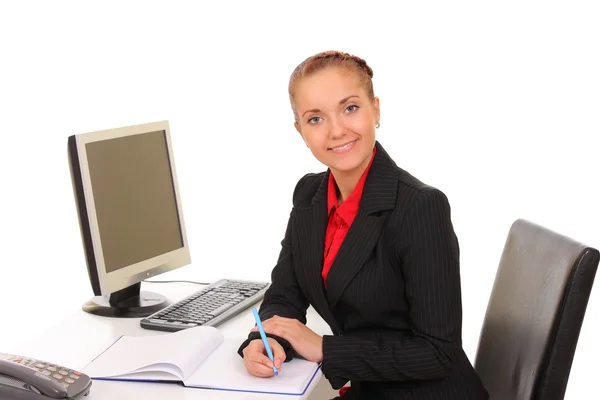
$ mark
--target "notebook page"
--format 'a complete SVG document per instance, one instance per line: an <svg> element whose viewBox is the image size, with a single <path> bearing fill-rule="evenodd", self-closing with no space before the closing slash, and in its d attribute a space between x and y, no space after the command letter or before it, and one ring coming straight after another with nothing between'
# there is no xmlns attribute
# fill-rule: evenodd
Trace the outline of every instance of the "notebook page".
<svg viewBox="0 0 600 400"><path fill-rule="evenodd" d="M236 352L244 339L226 338L221 344L205 361L184 383L187 387L207 387L228 390L301 395L309 385L319 368L318 364L304 360L296 359L283 364L279 375L269 378L260 378L249 375L245 368L242 358Z"/></svg>
<svg viewBox="0 0 600 400"><path fill-rule="evenodd" d="M181 381L192 372L219 344L223 338L222 333L212 327L195 327L172 333L167 333L162 335L142 336L123 336L82 370L92 378L109 377L119 377L142 370L148 372L153 371L176 372L178 377ZM172 364L178 368L164 368L165 364ZM135 375L140 379L144 377L143 373Z"/></svg>
<svg viewBox="0 0 600 400"><path fill-rule="evenodd" d="M111 380L128 381L126 380L137 381L182 381L179 379L174 379L174 374L169 372L157 371L152 371L148 372L140 372L128 374L117 378L104 378L106 380ZM171 366L171 370L177 367ZM103 378L94 378L102 380Z"/></svg>

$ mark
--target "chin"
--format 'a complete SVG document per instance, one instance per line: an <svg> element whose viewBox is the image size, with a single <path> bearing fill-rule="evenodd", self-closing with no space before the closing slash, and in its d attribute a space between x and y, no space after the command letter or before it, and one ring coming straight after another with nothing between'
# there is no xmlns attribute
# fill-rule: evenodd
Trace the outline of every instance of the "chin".
<svg viewBox="0 0 600 400"><path fill-rule="evenodd" d="M349 172L354 170L360 167L369 155L362 153L361 155L357 154L350 156L346 157L343 159L334 159L328 164L330 168L342 172Z"/></svg>

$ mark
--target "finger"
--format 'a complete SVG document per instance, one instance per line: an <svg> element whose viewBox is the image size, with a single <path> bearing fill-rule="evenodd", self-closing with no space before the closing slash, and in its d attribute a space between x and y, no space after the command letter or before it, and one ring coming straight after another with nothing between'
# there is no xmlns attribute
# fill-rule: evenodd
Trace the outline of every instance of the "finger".
<svg viewBox="0 0 600 400"><path fill-rule="evenodd" d="M266 321L262 324L263 328L265 331L270 330L277 326L281 325L282 321L277 319L273 319L273 318Z"/></svg>
<svg viewBox="0 0 600 400"><path fill-rule="evenodd" d="M271 372L274 365L274 364L266 354L261 354L252 357L247 361L262 365L266 368L271 370Z"/></svg>
<svg viewBox="0 0 600 400"><path fill-rule="evenodd" d="M245 363L247 371L252 375L259 377L263 377L264 378L274 376L274 372L273 369L266 366L264 364L250 361L246 361Z"/></svg>
<svg viewBox="0 0 600 400"><path fill-rule="evenodd" d="M277 341L273 339L269 339L269 343L271 347L274 359L274 363L277 369L280 369L282 365L286 358L286 356L285 352L283 348Z"/></svg>
<svg viewBox="0 0 600 400"><path fill-rule="evenodd" d="M272 368L274 364L267 355L266 349L263 344L262 341L257 339L251 342L251 344L246 347L244 354L244 359L246 359L250 362L258 363L264 365L268 368ZM274 343L270 343L269 346L272 347Z"/></svg>
<svg viewBox="0 0 600 400"><path fill-rule="evenodd" d="M255 339L250 342L242 351L244 359L256 359L263 356L264 350L264 345L261 339Z"/></svg>
<svg viewBox="0 0 600 400"><path fill-rule="evenodd" d="M265 320L261 323L264 329L265 328L271 326L275 323L277 323L277 318L279 318L275 316ZM256 326L254 326L251 330L251 332L254 332L259 331L258 327Z"/></svg>
<svg viewBox="0 0 600 400"><path fill-rule="evenodd" d="M261 352L264 347L264 345L261 339L255 339L250 341L248 345L243 349L243 352Z"/></svg>
<svg viewBox="0 0 600 400"><path fill-rule="evenodd" d="M289 323L283 323L280 321L273 323L268 326L264 327L265 333L278 336L283 338L290 341L290 337L291 327Z"/></svg>
<svg viewBox="0 0 600 400"><path fill-rule="evenodd" d="M276 326L280 324L285 323L287 319L282 318L278 317L275 316L275 317L269 319L262 322L263 328L269 327Z"/></svg>
<svg viewBox="0 0 600 400"><path fill-rule="evenodd" d="M286 327L289 323L282 322L282 319L274 320L273 318L267 321L269 322L263 324L263 329L266 334L270 334L279 336L283 337L281 333L286 331ZM251 330L255 332L259 329L256 327Z"/></svg>

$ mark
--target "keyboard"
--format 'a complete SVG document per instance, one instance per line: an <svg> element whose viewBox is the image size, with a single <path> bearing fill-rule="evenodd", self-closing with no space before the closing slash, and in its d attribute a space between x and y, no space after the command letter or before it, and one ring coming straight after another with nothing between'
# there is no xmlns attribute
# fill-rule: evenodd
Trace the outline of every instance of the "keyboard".
<svg viewBox="0 0 600 400"><path fill-rule="evenodd" d="M241 280L222 279L212 283L189 296L147 317L143 318L140 322L141 328L173 332L192 327L201 326L215 326L224 322L264 298L264 295L270 284L266 282L257 282Z"/></svg>

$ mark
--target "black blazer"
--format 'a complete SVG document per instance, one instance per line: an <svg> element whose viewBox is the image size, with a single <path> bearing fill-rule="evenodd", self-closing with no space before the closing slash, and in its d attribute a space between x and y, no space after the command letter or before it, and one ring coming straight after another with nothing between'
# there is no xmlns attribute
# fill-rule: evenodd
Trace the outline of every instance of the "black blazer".
<svg viewBox="0 0 600 400"><path fill-rule="evenodd" d="M261 319L268 319L274 315L295 318L306 324L306 310L310 304L331 327L333 335L324 336L322 371L335 390L350 381L352 386L347 398L475 400L487 399L488 395L462 348L462 313L459 262L459 246L453 228L449 203L445 195L437 189L424 184L396 165L377 141L377 150L366 181L358 213L329 271L325 290L321 275L324 259L324 237L328 220L327 209L327 187L329 171L304 176L297 184L293 197L293 205L278 261L272 272L272 284L266 293L260 309ZM286 350L287 360L295 356L287 340L277 338ZM239 355L249 341L258 337L258 333L251 333L239 350Z"/></svg>

